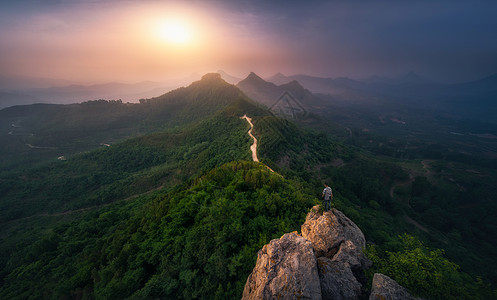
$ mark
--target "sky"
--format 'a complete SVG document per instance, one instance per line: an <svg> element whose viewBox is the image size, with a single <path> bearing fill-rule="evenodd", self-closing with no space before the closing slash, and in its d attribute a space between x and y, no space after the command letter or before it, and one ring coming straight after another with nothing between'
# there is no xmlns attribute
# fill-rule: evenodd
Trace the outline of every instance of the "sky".
<svg viewBox="0 0 497 300"><path fill-rule="evenodd" d="M0 7L0 77L24 76L61 79L77 82L136 82L146 80L157 81L222 70L239 77L245 77L251 70L262 76L270 76L278 72L288 75L305 74L323 77L340 77L365 78L374 75L396 77L412 71L435 80L447 82L470 81L497 73L497 1L465 0L392 0L388 1L362 0L185 0L181 1L137 0L2 0Z"/></svg>

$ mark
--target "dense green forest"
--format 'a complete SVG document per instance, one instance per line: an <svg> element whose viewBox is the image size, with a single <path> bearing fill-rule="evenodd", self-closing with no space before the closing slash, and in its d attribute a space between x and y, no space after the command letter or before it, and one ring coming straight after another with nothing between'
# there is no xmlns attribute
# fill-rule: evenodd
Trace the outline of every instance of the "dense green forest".
<svg viewBox="0 0 497 300"><path fill-rule="evenodd" d="M263 245L287 232L298 229L308 210L314 203L313 198L300 192L299 185L271 172L263 165L247 162L233 162L214 169L187 185L182 184L168 191L162 190L122 203L118 203L88 214L84 220L56 227L51 233L27 247L17 251L7 263L1 298L36 298L82 297L111 299L164 297L169 299L216 298L240 298L246 279L255 264L256 253Z"/></svg>
<svg viewBox="0 0 497 300"><path fill-rule="evenodd" d="M89 206L100 205L147 191L160 186L169 186L183 181L204 170L208 170L217 165L237 159L249 159L249 154L245 146L250 142L246 133L248 125L235 116L224 111L211 118L180 130L173 130L155 133L124 141L109 147L71 157L64 161L54 161L35 168L13 172L5 172L7 175L1 177L2 209L1 221L6 221L42 212L51 213L58 211L71 210ZM232 131L225 131L226 126L230 127Z"/></svg>
<svg viewBox="0 0 497 300"><path fill-rule="evenodd" d="M98 101L74 105L17 107L0 111L0 126L21 134L0 137L6 142L0 150L6 154L0 173L1 275L0 298L14 299L67 298L102 298L231 299L240 297L247 277L254 266L257 252L263 245L289 231L299 230L309 209L318 202L323 182L328 182L334 190L334 205L361 227L370 245L369 255L375 263L373 269L389 275L419 295L431 299L448 298L484 299L497 298L494 285L497 275L490 266L496 263L494 185L497 175L494 168L442 157L437 159L422 156L411 159L377 153L360 145L365 141L364 133L353 142L350 137L340 138L328 133L344 130L336 124L327 131L304 128L319 121L318 117L298 123L275 117L214 74L188 87L133 105L112 101ZM246 113L253 118L255 134L259 141L258 155L262 163L250 162L248 123L239 118ZM74 132L90 116L98 123ZM450 290L457 284L455 292L440 294L440 290ZM105 138L113 139L108 146L101 146ZM413 274L425 274L421 282ZM40 147L31 149L26 143ZM57 159L63 153L66 160Z"/></svg>

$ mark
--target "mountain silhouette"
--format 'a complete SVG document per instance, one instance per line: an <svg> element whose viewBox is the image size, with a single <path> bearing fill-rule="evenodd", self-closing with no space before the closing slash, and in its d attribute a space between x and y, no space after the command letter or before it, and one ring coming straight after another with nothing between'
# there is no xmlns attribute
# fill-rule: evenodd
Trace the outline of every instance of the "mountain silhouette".
<svg viewBox="0 0 497 300"><path fill-rule="evenodd" d="M229 74L223 70L218 70L217 73L220 74L221 78L227 82L231 84L235 84L238 83L241 79L230 74Z"/></svg>
<svg viewBox="0 0 497 300"><path fill-rule="evenodd" d="M301 118L307 115L307 110L312 109L312 107L319 104L322 101L316 97L308 90L303 87L299 82L295 80L279 85L266 81L254 73L252 71L245 79L239 82L237 86L248 96L252 99L269 107L272 112L282 116L288 117L293 119L297 118Z"/></svg>

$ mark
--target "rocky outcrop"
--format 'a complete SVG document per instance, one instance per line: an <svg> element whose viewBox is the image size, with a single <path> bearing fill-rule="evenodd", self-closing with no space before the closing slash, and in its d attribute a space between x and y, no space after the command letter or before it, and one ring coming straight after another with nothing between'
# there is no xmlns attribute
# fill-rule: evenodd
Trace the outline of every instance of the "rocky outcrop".
<svg viewBox="0 0 497 300"><path fill-rule="evenodd" d="M363 270L370 267L371 263L364 254L365 238L361 230L341 212L335 209L323 213L319 211L319 206L315 206L307 216L305 223L301 227L302 237L295 232L283 235L280 239L273 240L259 251L256 265L246 282L242 299L324 299L345 300L362 299L367 298L363 286L366 280L363 274ZM413 298L396 298L409 295L405 289L389 278L377 273L373 282L373 293L370 299L415 299Z"/></svg>
<svg viewBox="0 0 497 300"><path fill-rule="evenodd" d="M323 213L319 213L319 206L315 206L307 216L305 222L301 228L302 236L311 241L317 257L326 257L333 260L346 262L353 268L368 268L371 263L364 255L363 250L366 244L364 235L357 225L354 223L341 212L335 209Z"/></svg>
<svg viewBox="0 0 497 300"><path fill-rule="evenodd" d="M386 299L391 300L421 300L421 298L416 298L410 295L406 289L400 285L395 281L389 277L383 274L375 273L373 279L371 292L369 300L382 300Z"/></svg>
<svg viewBox="0 0 497 300"><path fill-rule="evenodd" d="M256 265L253 271L248 278L243 293L242 299L322 299L318 271L313 249L310 242L294 232L283 235L280 239L273 240L259 251Z"/></svg>
<svg viewBox="0 0 497 300"><path fill-rule="evenodd" d="M302 236L311 242L317 258L323 299L357 299L361 297L362 292L363 270L370 267L371 263L366 257L363 252L366 243L364 235L355 223L354 223L341 212L335 209L322 213L319 212L319 206L315 206L307 216L305 222L301 228Z"/></svg>

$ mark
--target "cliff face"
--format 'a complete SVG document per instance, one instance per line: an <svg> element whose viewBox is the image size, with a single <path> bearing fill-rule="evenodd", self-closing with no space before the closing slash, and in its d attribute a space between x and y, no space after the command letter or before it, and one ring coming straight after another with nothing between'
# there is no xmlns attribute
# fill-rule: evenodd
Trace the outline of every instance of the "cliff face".
<svg viewBox="0 0 497 300"><path fill-rule="evenodd" d="M370 266L371 262L367 259L362 251L365 247L365 237L361 230L348 218L341 212L335 209L320 214L316 205L307 216L305 222L301 228L302 236L311 242L317 259L323 299L356 299L360 297L362 286L362 271Z"/></svg>
<svg viewBox="0 0 497 300"><path fill-rule="evenodd" d="M321 299L321 288L319 282L318 270L314 253L311 242L294 232L283 235L280 239L273 240L259 251L256 266L248 279L244 289L243 299L269 299L273 298L282 299L294 299L300 297L306 299Z"/></svg>
<svg viewBox="0 0 497 300"><path fill-rule="evenodd" d="M341 212L335 209L323 213L319 213L319 206L315 206L307 216L305 223L301 227L302 237L295 232L286 234L279 239L273 240L259 251L256 265L247 280L243 294L242 299L363 299L369 296L364 294L363 285L366 281L362 270L369 268L371 264L362 251L365 247L365 237L361 230ZM380 274L376 274L373 283L372 299L412 299L405 289L389 278ZM395 297L402 294L401 298Z"/></svg>

